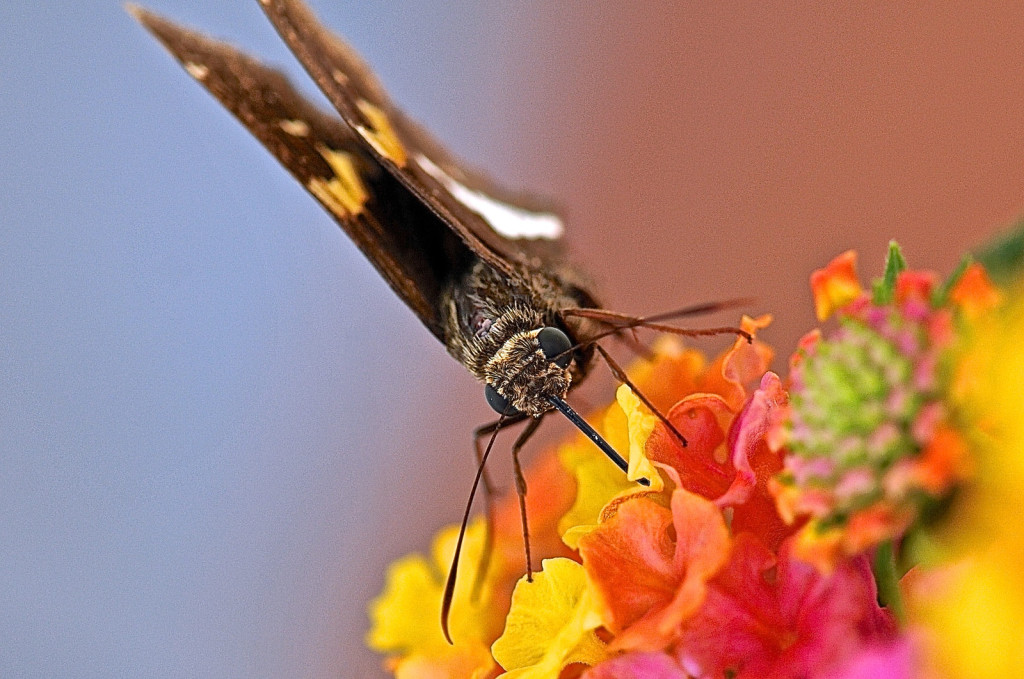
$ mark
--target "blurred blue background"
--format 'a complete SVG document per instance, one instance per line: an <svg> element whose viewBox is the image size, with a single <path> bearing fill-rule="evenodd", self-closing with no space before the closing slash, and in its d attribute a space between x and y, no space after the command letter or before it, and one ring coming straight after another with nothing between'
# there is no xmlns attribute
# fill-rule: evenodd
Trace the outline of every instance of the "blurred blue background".
<svg viewBox="0 0 1024 679"><path fill-rule="evenodd" d="M0 677L282 677L375 676L380 661L362 647L367 599L381 587L385 564L408 549L425 547L436 526L455 519L472 478L471 427L487 419L479 387L441 348L296 183L115 3L13 3L0 6L0 270ZM506 99L508 59L503 19L494 9L463 1L436 12L431 2L385 8L351 3L320 3L318 10L362 49L409 105L432 117L440 131L474 149L479 159L496 152L509 121L481 122L471 114L474 98ZM152 9L220 36L285 67L311 95L314 91L255 3L159 1Z"/></svg>
<svg viewBox="0 0 1024 679"><path fill-rule="evenodd" d="M0 634L0 677L326 677L379 675L379 659L362 647L367 600L380 589L386 564L403 552L425 548L437 526L457 520L472 476L470 430L488 419L480 387L445 354L303 190L114 2L36 3L17 0L0 5ZM1019 114L1024 82L1024 18L1012 2L974 10L796 9L782 3L697 8L656 2L625 14L618 3L319 2L312 3L324 22L348 38L378 71L397 101L463 156L514 186L554 195L569 208L572 248L596 275L611 308L645 313L692 302L756 294L779 321L770 335L784 355L812 321L806 275L846 247L859 247L868 275L878 270L889 237L900 239L914 264L948 271L961 254L1024 211L1024 125ZM254 3L153 0L151 9L237 44L288 71L314 97L313 89Z"/></svg>

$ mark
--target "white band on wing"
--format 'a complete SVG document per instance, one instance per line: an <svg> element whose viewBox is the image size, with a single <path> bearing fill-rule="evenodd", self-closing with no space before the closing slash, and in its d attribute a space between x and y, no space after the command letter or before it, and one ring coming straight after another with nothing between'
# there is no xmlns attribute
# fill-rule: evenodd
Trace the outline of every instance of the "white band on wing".
<svg viewBox="0 0 1024 679"><path fill-rule="evenodd" d="M423 169L446 188L456 200L478 214L499 234L508 238L519 239L556 239L562 236L564 228L561 219L556 215L550 213L534 212L499 201L481 192L468 188L450 176L423 154L416 154L416 160Z"/></svg>

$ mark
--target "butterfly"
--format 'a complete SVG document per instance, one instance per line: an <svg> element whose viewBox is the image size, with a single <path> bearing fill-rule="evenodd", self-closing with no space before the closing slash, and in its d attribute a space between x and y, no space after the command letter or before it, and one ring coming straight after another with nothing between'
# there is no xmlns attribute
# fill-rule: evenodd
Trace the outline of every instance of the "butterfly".
<svg viewBox="0 0 1024 679"><path fill-rule="evenodd" d="M216 41L136 6L128 9L173 55L188 73L220 101L333 217L391 287L449 353L484 384L485 399L500 416L496 423L477 429L477 436L492 435L485 452L478 449L479 467L470 498L470 506L499 427L526 420L527 424L512 448L519 492L526 492L517 454L548 412L560 411L626 473L628 462L566 402L567 394L586 377L597 352L617 376L657 413L596 340L642 327L688 335L746 333L733 327L690 330L663 325L660 321L720 308L721 304L696 306L644 318L604 311L588 289L584 278L567 265L561 243L562 221L551 211L504 190L464 167L392 103L371 71L347 44L323 27L301 0L259 0L267 17L335 109L336 115L326 113L299 94L283 75L225 43ZM447 616L462 539L460 535L447 588L442 624L447 637Z"/></svg>

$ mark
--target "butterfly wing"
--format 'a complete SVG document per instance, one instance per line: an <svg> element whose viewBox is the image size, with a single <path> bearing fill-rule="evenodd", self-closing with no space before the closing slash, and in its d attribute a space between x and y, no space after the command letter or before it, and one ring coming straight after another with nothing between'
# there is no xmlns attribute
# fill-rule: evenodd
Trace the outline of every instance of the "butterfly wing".
<svg viewBox="0 0 1024 679"><path fill-rule="evenodd" d="M443 343L446 338L439 311L441 296L450 280L474 260L474 251L432 209L392 173L383 169L379 159L348 124L323 112L298 94L281 73L269 68L227 44L215 41L140 8L130 7L133 14L211 94L221 102L329 212L403 300Z"/></svg>
<svg viewBox="0 0 1024 679"><path fill-rule="evenodd" d="M443 147L393 105L371 71L349 45L322 26L311 11L299 0L260 0L265 12L281 36L356 136L387 170L444 221L475 254L506 275L514 275L516 260L533 259L549 265L552 259L560 259L561 252L557 244L562 231L562 221L546 206L500 189L481 175L464 170Z"/></svg>

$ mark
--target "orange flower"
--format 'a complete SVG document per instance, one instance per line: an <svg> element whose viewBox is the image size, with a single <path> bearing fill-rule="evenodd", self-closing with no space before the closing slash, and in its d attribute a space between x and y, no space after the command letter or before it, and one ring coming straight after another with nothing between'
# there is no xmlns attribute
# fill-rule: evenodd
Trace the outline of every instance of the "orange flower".
<svg viewBox="0 0 1024 679"><path fill-rule="evenodd" d="M706 581L726 562L729 546L729 534L720 511L710 502L679 487L672 494L669 509L647 498L635 498L618 505L613 515L580 541L580 554L589 579L603 607L603 620L615 637L610 650L656 650L666 647L678 635L681 626L703 602Z"/></svg>
<svg viewBox="0 0 1024 679"><path fill-rule="evenodd" d="M619 387L614 404L587 418L616 449L629 453L629 478L650 478L648 489L629 481L578 434L528 469L531 544L543 567L531 583L525 579L519 514L515 497L497 502L491 565L475 599L470 595L485 533L482 519L470 525L451 620L455 646L443 642L438 621L443 575L450 561L455 528L443 530L428 557L412 555L391 566L385 593L374 602L368 644L390 655L387 666L403 679L444 677L532 679L607 679L700 677L846 679L916 676L928 649L936 649L929 672L956 665L958 675L1011 676L1022 665L1018 620L1024 607L1012 583L1024 551L1011 510L1021 484L1021 358L1016 342L1024 325L1024 293L1008 308L993 312L1003 299L979 266L966 266L945 284L930 272L909 270L894 243L883 276L866 289L857 281L854 252L846 252L812 277L817 313L836 317L835 328L808 332L793 355L787 384L767 370L772 352L763 343L740 340L713 361L671 339L657 343L653 358L629 367L630 378L684 438L686 445L628 386ZM970 557L942 574L918 568L905 582L911 603L899 614L898 559L921 554L947 559L957 550ZM945 507L946 535L921 518ZM768 325L769 317L741 321L751 334ZM879 599L914 626L901 635L893 614Z"/></svg>
<svg viewBox="0 0 1024 679"><path fill-rule="evenodd" d="M652 490L660 490L664 483L651 462L659 462L676 468L691 491L713 499L726 491L736 474L725 448L725 437L733 417L743 406L749 395L749 387L762 377L772 357L772 350L760 341L749 342L739 337L728 350L709 364L700 352L682 348L676 338L668 337L656 344L653 361L640 361L629 370L631 380L657 408L661 410L688 440L685 463L673 463L679 454L675 449L678 443L657 418L626 386L620 387L617 402L594 418L606 439L618 450L630 450L630 478L646 477L652 479ZM574 506L562 519L559 528L567 545L575 548L580 537L594 528L603 507L621 493L629 495L644 491L625 479L581 436L575 436L572 443L559 449L560 460L577 475L579 489ZM753 335L770 323L770 316L755 318L743 317L741 327ZM705 472L699 481L694 467L704 465Z"/></svg>
<svg viewBox="0 0 1024 679"><path fill-rule="evenodd" d="M1001 300L1001 295L995 287L984 268L979 263L973 263L967 267L950 292L950 299L971 318L976 318L981 314L995 308Z"/></svg>
<svg viewBox="0 0 1024 679"><path fill-rule="evenodd" d="M850 249L832 260L826 268L815 271L811 276L811 285L814 298L816 315L819 321L824 321L836 310L844 306L854 299L861 295L862 291L856 272L856 252Z"/></svg>

